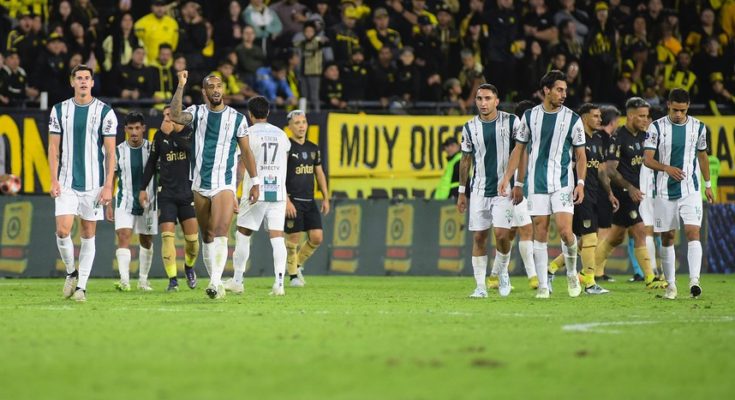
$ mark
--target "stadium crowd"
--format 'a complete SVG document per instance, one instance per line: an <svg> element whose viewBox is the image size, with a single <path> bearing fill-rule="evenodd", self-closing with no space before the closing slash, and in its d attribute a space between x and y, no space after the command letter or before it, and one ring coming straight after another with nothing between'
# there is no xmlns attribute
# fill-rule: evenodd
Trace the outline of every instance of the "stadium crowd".
<svg viewBox="0 0 735 400"><path fill-rule="evenodd" d="M169 102L177 84L177 71L188 69L191 83L214 71L226 82L225 102L238 104L259 93L281 108L292 109L304 97L310 109L359 109L368 102L385 108L404 109L418 102L448 102L448 113L470 113L477 87L486 81L496 84L504 101L541 100L537 82L550 68L566 71L569 90L566 105L574 109L585 102L608 103L623 108L625 100L636 94L653 106L664 104L663 98L673 87L686 89L712 113L719 113L717 104L734 104L735 86L735 0L440 0L320 0L182 1L0 0L0 41L3 51L0 66L0 106L18 107L35 101L46 91L49 106L72 95L68 72L79 63L92 66L95 71L95 96L163 104ZM201 85L190 85L185 102L201 102Z"/></svg>

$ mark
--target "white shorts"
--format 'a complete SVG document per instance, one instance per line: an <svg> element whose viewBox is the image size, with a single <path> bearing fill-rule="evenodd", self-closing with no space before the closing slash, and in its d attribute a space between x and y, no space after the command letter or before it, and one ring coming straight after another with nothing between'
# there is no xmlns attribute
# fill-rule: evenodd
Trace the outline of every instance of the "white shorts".
<svg viewBox="0 0 735 400"><path fill-rule="evenodd" d="M513 213L514 215L512 225L514 227L522 227L528 225L532 223L531 218L529 212L528 202L524 196L523 201L518 204L513 206Z"/></svg>
<svg viewBox="0 0 735 400"><path fill-rule="evenodd" d="M644 226L654 226L654 215L655 199L646 195L645 194L643 199L639 205L639 214L643 222Z"/></svg>
<svg viewBox="0 0 735 400"><path fill-rule="evenodd" d="M685 225L701 226L703 214L703 208L701 194L696 192L676 200L670 200L659 197L655 198L655 208L654 212L655 218L654 232L666 232L680 228L679 218L681 217Z"/></svg>
<svg viewBox="0 0 735 400"><path fill-rule="evenodd" d="M228 190L232 192L236 197L236 187L229 185L224 186L214 189L192 189L196 192L202 196L211 199L223 191Z"/></svg>
<svg viewBox="0 0 735 400"><path fill-rule="evenodd" d="M261 201L251 204L247 198L243 197L240 204L237 220L237 226L245 228L257 232L265 219L265 229L269 231L283 231L285 226L286 206L286 201L270 202Z"/></svg>
<svg viewBox="0 0 735 400"><path fill-rule="evenodd" d="M89 191L79 191L69 188L61 188L61 193L59 197L55 198L55 216L71 215L78 216L83 220L90 221L96 221L104 219L103 206L97 203L101 188L94 189Z"/></svg>
<svg viewBox="0 0 735 400"><path fill-rule="evenodd" d="M528 208L531 216L547 216L561 212L566 213L573 214L574 210L573 197L573 189L570 187L564 188L549 194L530 194L528 197Z"/></svg>
<svg viewBox="0 0 735 400"><path fill-rule="evenodd" d="M490 227L510 229L513 221L513 207L512 200L508 197L486 197L479 195L474 195L470 197L469 214L469 231L484 231L490 229Z"/></svg>
<svg viewBox="0 0 735 400"><path fill-rule="evenodd" d="M117 207L115 210L115 230L124 229L132 229L134 234L153 235L158 235L158 210L148 210L144 211L143 215L135 215L128 213L123 207Z"/></svg>

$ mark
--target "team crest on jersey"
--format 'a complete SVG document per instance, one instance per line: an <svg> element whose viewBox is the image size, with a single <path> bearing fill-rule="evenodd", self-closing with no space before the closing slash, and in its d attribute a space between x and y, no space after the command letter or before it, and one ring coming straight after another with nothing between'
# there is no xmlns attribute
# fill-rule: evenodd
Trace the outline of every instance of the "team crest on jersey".
<svg viewBox="0 0 735 400"><path fill-rule="evenodd" d="M635 144L635 148L636 150L640 150L641 149L640 144L641 143L636 142Z"/></svg>
<svg viewBox="0 0 735 400"><path fill-rule="evenodd" d="M615 144L611 144L609 149L609 153L615 153Z"/></svg>
<svg viewBox="0 0 735 400"><path fill-rule="evenodd" d="M302 157L304 160L308 159L308 155L307 152L302 152Z"/></svg>
<svg viewBox="0 0 735 400"><path fill-rule="evenodd" d="M635 220L638 216L638 212L634 210L630 211L629 215L631 219Z"/></svg>
<svg viewBox="0 0 735 400"><path fill-rule="evenodd" d="M312 159L316 159L316 152L310 152L310 155Z"/></svg>

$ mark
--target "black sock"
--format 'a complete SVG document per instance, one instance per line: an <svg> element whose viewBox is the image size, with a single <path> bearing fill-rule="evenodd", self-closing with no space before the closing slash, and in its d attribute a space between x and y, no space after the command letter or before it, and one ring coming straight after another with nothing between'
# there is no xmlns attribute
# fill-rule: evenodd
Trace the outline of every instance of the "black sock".
<svg viewBox="0 0 735 400"><path fill-rule="evenodd" d="M185 270L190 270L195 267L192 266L189 266L185 265Z"/></svg>
<svg viewBox="0 0 735 400"><path fill-rule="evenodd" d="M78 277L78 272L76 269L75 271L69 274L66 275L69 277Z"/></svg>
<svg viewBox="0 0 735 400"><path fill-rule="evenodd" d="M169 278L170 283L177 283L177 277L171 277L173 278Z"/></svg>
<svg viewBox="0 0 735 400"><path fill-rule="evenodd" d="M81 290L85 293L86 293L86 289L82 289L82 288L77 286L75 289L75 291Z"/></svg>
<svg viewBox="0 0 735 400"><path fill-rule="evenodd" d="M293 275L289 275L291 281L292 280L294 279L297 278L297 275L295 274Z"/></svg>

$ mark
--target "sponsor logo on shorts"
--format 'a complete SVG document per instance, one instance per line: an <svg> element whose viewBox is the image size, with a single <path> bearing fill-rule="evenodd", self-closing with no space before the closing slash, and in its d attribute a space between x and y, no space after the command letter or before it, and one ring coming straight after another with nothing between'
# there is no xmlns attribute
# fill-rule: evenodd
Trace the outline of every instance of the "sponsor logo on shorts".
<svg viewBox="0 0 735 400"><path fill-rule="evenodd" d="M701 218L702 214L702 208L700 206L696 206L695 209L696 214L698 218Z"/></svg>
<svg viewBox="0 0 735 400"><path fill-rule="evenodd" d="M629 215L631 219L636 219L638 216L638 212L634 210L630 211Z"/></svg>
<svg viewBox="0 0 735 400"><path fill-rule="evenodd" d="M586 228L590 228L591 226L591 220L589 219L585 219L587 220L583 220L583 226Z"/></svg>
<svg viewBox="0 0 735 400"><path fill-rule="evenodd" d="M288 220L286 223L287 228L292 229L294 227L295 223L293 220Z"/></svg>
<svg viewBox="0 0 735 400"><path fill-rule="evenodd" d="M660 227L659 228L662 226L662 222L660 218L656 218L655 223L656 227Z"/></svg>

